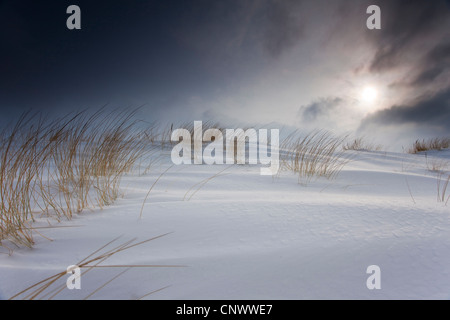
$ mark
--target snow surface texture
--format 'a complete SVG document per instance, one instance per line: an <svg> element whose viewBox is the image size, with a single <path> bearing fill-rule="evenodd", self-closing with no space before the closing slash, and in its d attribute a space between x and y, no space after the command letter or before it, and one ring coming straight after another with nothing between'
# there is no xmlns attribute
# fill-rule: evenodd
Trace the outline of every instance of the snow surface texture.
<svg viewBox="0 0 450 320"><path fill-rule="evenodd" d="M121 187L124 196L111 206L81 213L72 220L51 224L70 228L41 229L50 240L37 236L34 249L16 249L12 255L0 254L0 297L8 298L29 286L61 271L78 262L118 236L114 246L135 238L140 241L166 233L170 234L114 255L99 265L175 265L180 267L130 268L95 268L85 273L82 269L81 290L62 289L55 299L137 299L155 290L165 288L144 298L149 299L450 299L450 201L447 205L437 200L437 173L429 170L432 159L450 163L450 150L419 155L378 152L350 152L354 157L335 180L318 179L303 186L293 172L283 172L276 178L259 175L259 166L234 165L196 190L198 183L223 170L226 166L190 165L175 166L162 176L150 193L140 218L141 207L148 191L159 175L171 165L170 156L163 153L163 161L146 175L131 174L124 177ZM366 268L377 264L381 270L381 290L368 290ZM58 283L64 286L68 275ZM48 220L43 218L37 225Z"/></svg>

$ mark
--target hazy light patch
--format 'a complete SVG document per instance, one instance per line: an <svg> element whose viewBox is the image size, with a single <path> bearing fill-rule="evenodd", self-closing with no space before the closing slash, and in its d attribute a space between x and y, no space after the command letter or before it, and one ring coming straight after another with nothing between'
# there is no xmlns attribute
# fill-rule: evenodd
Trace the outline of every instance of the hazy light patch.
<svg viewBox="0 0 450 320"><path fill-rule="evenodd" d="M371 104L375 103L378 97L378 92L376 88L372 86L368 86L364 88L361 93L361 100L364 102Z"/></svg>

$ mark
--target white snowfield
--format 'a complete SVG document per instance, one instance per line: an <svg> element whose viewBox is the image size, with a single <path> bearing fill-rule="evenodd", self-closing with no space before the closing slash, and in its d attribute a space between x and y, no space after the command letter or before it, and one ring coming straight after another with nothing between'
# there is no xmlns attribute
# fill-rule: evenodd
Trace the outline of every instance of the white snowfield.
<svg viewBox="0 0 450 320"><path fill-rule="evenodd" d="M353 158L335 180L317 179L304 185L293 172L281 172L278 177L260 176L260 165L183 165L171 167L163 176L159 175L171 165L169 152L162 154L162 161L146 175L130 174L123 178L121 186L123 197L109 207L84 211L72 220L59 223L44 217L35 222L35 226L48 226L47 220L56 228L38 229L47 239L37 235L34 249L16 248L12 255L0 254L0 296L6 299L26 288L79 262L112 240L117 239L106 248L112 248L135 238L140 241L168 233L164 236L121 252L98 264L104 268L81 269L81 289L68 290L65 286L68 274L57 282L62 289L53 298L51 293L42 298L65 299L231 299L450 299L450 204L438 201L438 173L431 170L432 164L441 164L441 169L450 169L450 150L416 155L388 152L363 152L349 151ZM370 265L379 265L381 289L369 290L366 283L370 275L366 271ZM141 208L148 191L160 176L145 202L141 216ZM205 181L228 167L224 172Z"/></svg>

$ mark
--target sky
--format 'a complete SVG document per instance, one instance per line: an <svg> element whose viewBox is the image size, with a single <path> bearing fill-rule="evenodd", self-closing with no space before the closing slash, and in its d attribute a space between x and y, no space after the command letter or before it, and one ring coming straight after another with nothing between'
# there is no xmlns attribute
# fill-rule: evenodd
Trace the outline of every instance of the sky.
<svg viewBox="0 0 450 320"><path fill-rule="evenodd" d="M111 108L141 107L138 116L145 121L163 123L182 123L197 120L209 120L223 123L231 128L243 125L277 127L284 130L296 128L302 131L325 129L338 134L350 133L390 147L400 148L417 139L450 136L450 0L264 0L104 1L65 0L49 1L0 0L0 124L5 125L27 110L38 110L52 117L86 109L95 110L105 105ZM74 4L81 8L81 30L70 30L66 27L67 7ZM369 30L365 24L370 15L365 12L369 5L378 5L381 10L381 29Z"/></svg>

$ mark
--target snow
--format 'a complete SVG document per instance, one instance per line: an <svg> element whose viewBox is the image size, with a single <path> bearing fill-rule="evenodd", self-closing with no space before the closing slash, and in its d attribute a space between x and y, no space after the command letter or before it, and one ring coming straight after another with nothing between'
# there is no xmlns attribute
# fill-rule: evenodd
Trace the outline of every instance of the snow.
<svg viewBox="0 0 450 320"><path fill-rule="evenodd" d="M165 265L161 267L127 267L82 269L80 290L63 289L55 299L137 299L155 290L165 288L144 298L149 299L450 299L450 205L437 201L437 173L429 170L430 159L439 159L450 164L450 150L417 155L389 152L363 152L349 151L353 158L335 180L318 179L303 185L292 172L282 172L278 177L260 176L260 166L234 165L210 180L205 180L225 169L227 165L187 165L173 166L159 179L146 199L148 191L160 174L171 165L169 152L165 152L158 158L162 161L144 176L135 173L124 176L121 186L123 197L109 207L84 211L72 220L58 223L43 217L36 221L36 225L45 226L48 220L55 228L39 230L47 239L37 235L34 249L16 248L12 255L0 254L0 297L8 298L29 286L52 275L64 271L112 240L118 238L110 248L136 238L140 241L168 233L164 236L114 255L99 265ZM368 290L366 268L377 264L381 270L381 290ZM60 279L59 285L65 286L68 275Z"/></svg>

